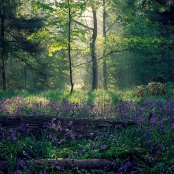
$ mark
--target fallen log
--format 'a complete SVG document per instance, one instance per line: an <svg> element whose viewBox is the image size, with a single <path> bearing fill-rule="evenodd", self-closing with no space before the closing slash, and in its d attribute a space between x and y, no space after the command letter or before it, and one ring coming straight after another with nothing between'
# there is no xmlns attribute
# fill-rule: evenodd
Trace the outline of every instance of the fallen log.
<svg viewBox="0 0 174 174"><path fill-rule="evenodd" d="M28 161L26 159L24 162L25 165L29 165L33 167L31 168L37 169L41 169L45 167L48 169L52 169L54 166L54 170L56 171L60 171L78 169L91 170L95 169L99 169L103 170L105 169L114 170L115 166L114 168L115 164L114 165L113 160L103 159L82 159L78 160L76 159L62 158L58 158L56 159L40 159ZM2 170L3 171L7 171L7 169L9 166L8 162L6 161L0 161L0 167Z"/></svg>
<svg viewBox="0 0 174 174"><path fill-rule="evenodd" d="M47 159L43 159L35 160L34 159L33 164L35 167L46 166L51 166L56 168L60 170L61 169L67 170L70 169L83 169L87 170L98 169L104 170L105 169L112 169L114 168L113 161L106 159L83 159L79 160L75 159L58 158L55 160Z"/></svg>
<svg viewBox="0 0 174 174"><path fill-rule="evenodd" d="M117 129L121 127L125 127L133 125L135 125L135 122L131 120L123 120L119 121L112 119L76 119L70 118L58 117L42 115L36 115L34 116L0 116L0 127L7 129L12 129L10 128L17 129L27 129L33 132L34 133L39 132L41 128L44 129L49 129L53 131L59 131L72 130L72 133L76 136L82 135L83 136L90 136L94 131L106 128L115 128Z"/></svg>
<svg viewBox="0 0 174 174"><path fill-rule="evenodd" d="M158 151L154 154L148 155L148 153L145 149L136 147L138 148L134 148L129 151L114 157L115 158L107 159L74 159L66 158L46 159L40 159L24 160L23 164L27 166L32 166L32 169L41 169L46 168L49 170L51 170L54 166L54 170L57 171L72 170L77 169L92 170L96 169L103 170L112 171L116 171L119 169L120 165L121 164L117 163L117 159L121 159L124 160L129 158L129 161L133 163L135 160L135 158L138 159L147 165L149 165L149 157L154 157L153 160L157 160L156 159L161 157L162 159L162 153ZM7 161L0 161L0 169L2 169L2 171L7 171L9 164Z"/></svg>

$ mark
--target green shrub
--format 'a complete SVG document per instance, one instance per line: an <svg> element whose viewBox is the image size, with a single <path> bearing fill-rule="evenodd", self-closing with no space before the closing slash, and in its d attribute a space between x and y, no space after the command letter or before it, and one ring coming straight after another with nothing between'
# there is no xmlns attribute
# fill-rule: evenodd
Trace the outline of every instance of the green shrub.
<svg viewBox="0 0 174 174"><path fill-rule="evenodd" d="M135 88L134 89L133 94L134 92L134 96L141 97L148 96L152 96L165 95L167 91L167 88L165 84L158 82L151 82L146 86L138 86Z"/></svg>

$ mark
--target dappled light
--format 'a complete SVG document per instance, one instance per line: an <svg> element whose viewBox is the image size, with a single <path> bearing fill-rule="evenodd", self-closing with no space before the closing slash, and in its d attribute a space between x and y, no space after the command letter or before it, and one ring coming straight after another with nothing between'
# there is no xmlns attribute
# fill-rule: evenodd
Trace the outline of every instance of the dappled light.
<svg viewBox="0 0 174 174"><path fill-rule="evenodd" d="M174 0L89 0L0 0L0 174L40 174L55 173L66 174L93 174L97 173L122 174L134 173L153 174L174 174L173 160L174 152L174 42Z"/></svg>

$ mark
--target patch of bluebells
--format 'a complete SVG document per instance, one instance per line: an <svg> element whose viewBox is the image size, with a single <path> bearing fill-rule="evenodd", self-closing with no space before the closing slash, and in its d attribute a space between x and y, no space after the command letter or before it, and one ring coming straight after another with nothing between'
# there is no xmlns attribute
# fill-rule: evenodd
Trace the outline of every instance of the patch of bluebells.
<svg viewBox="0 0 174 174"><path fill-rule="evenodd" d="M0 100L0 114L3 115L46 115L62 117L73 118L113 118L117 120L128 120L130 119L134 121L139 125L147 124L148 121L150 125L157 126L161 131L163 128L163 123L170 120L170 124L173 128L174 118L174 104L173 100L153 100L147 99L143 100L137 104L136 102L129 101L119 101L113 105L110 101L105 102L101 102L93 106L87 104L84 100L80 103L73 103L66 100L60 101L54 102L56 101L35 101L31 100L31 101L25 99L21 97L16 97L9 99L4 99ZM151 112L151 117L147 118Z"/></svg>
<svg viewBox="0 0 174 174"><path fill-rule="evenodd" d="M161 151L167 153L170 149L170 152L174 152L174 149L171 150L172 138L174 138L173 129L174 131L174 104L173 100L151 100L145 99L138 103L134 102L122 101L112 104L108 100L108 103L103 103L101 102L93 106L89 105L83 101L79 104L80 103L72 103L67 100L55 102L53 101L48 102L40 101L27 101L20 97L16 97L11 99L6 99L0 100L0 115L48 115L71 118L84 118L88 117L93 118L115 118L115 120L128 120L130 119L136 122L139 127L141 127L141 132L135 129L130 132L130 136L139 136L142 142L141 147L146 148L149 155ZM116 144L117 147L122 146L117 141L113 135L106 131L105 134L103 132L99 132L98 135L100 141L99 146L91 140L91 145L92 149L98 148L102 151L108 148L107 144L105 144L101 141L110 137L110 144ZM124 166L120 167L118 173L125 173L133 170L133 164L128 161ZM11 129L9 134L6 138L10 140L15 143L19 134ZM58 144L62 144L66 139L60 139L53 135L48 135L49 139ZM64 134L72 139L75 139L71 129L66 129ZM52 126L58 131L62 131L61 124L62 123L54 124L54 118L52 121ZM21 133L27 131L27 124L23 123L20 126ZM1 130L0 135L0 144L2 144L1 140L5 138L4 132L3 134ZM19 165L22 166L23 165L23 161L19 161ZM154 160L149 157L149 162L154 162ZM166 133L169 139L165 140L165 137ZM72 122L68 122L69 126L71 126ZM167 141L171 138L171 142ZM162 139L162 143L158 141ZM19 169L16 173L20 173ZM80 152L81 155L84 152ZM0 126L0 130L2 129Z"/></svg>
<svg viewBox="0 0 174 174"><path fill-rule="evenodd" d="M19 97L15 97L10 99L4 99L0 100L0 114L3 115L46 115L62 117L73 118L113 118L117 120L128 120L130 119L134 121L139 125L143 125L148 123L151 125L158 127L159 130L162 130L164 127L163 123L170 122L170 126L174 127L174 104L173 100L153 100L147 99L143 100L137 104L136 102L129 101L119 101L113 105L110 101L104 102L106 103L101 102L93 106L89 105L84 101L80 103L72 103L67 100L59 101L55 102L55 101L44 102L46 101L27 101L23 98ZM151 117L148 116L151 112Z"/></svg>
<svg viewBox="0 0 174 174"><path fill-rule="evenodd" d="M120 101L114 104L108 101L104 103L101 102L93 106L89 105L83 101L79 104L80 103L73 103L66 100L56 102L52 101L47 102L43 101L32 101L26 100L20 97L15 97L13 98L0 100L0 114L3 115L50 115L62 117L77 118L84 118L88 117L97 118L109 118L114 117L117 119L126 120L130 119L135 120L138 124L143 124L146 120L147 115L151 112L153 113L153 117L151 120L152 125L161 119L168 117L174 118L174 104L173 100L168 100L164 101L160 100L158 101L144 100L140 103L131 102L125 101Z"/></svg>

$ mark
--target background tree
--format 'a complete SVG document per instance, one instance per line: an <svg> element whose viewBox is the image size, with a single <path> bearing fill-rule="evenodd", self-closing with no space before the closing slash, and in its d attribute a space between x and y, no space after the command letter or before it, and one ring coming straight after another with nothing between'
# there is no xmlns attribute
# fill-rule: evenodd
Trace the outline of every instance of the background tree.
<svg viewBox="0 0 174 174"><path fill-rule="evenodd" d="M89 45L91 57L92 67L92 90L96 90L98 87L98 67L96 51L96 47L97 31L97 6L96 6L94 1L90 1L88 2L86 7L90 7L87 9L89 10L89 8L92 10L89 12L87 12L93 14L91 15L92 21L91 20L92 26L93 27L83 24L83 22L80 22L76 20L74 22L81 26L90 31L92 31L92 33L90 37L89 35L90 39L90 43ZM90 32L89 33L90 35Z"/></svg>
<svg viewBox="0 0 174 174"><path fill-rule="evenodd" d="M67 71L69 68L69 73L71 88L71 92L73 89L73 84L72 67L74 66L74 62L78 61L77 57L79 57L79 52L81 52L81 48L82 49L79 43L84 41L83 35L87 32L82 29L76 26L74 22L73 22L75 19L80 17L85 6L85 2L81 2L69 1L69 3L66 2L68 1L56 1L53 3L38 2L35 4L35 8L38 12L39 8L41 10L45 10L45 14L47 23L46 28L47 36L49 43L49 56L52 57L56 55L57 57L58 55L61 60L62 52L65 57L66 62L67 63L62 66L64 66L64 70L63 70L66 74L67 76L68 71ZM57 66L57 67L62 73L62 68L61 66ZM67 83L67 80L64 81ZM76 57L76 59L73 58Z"/></svg>
<svg viewBox="0 0 174 174"><path fill-rule="evenodd" d="M23 63L23 65L29 65L26 61L24 57L26 57L26 55L33 55L41 51L41 46L40 48L39 42L37 42L33 40L32 41L28 39L28 36L42 27L43 25L42 19L38 19L38 18L21 15L20 11L18 11L24 2L24 1L20 2L16 1L5 0L1 0L0 9L1 7L1 39L0 37L1 43L1 62L2 86L3 90L6 90L7 84L6 77L5 64L7 64L9 59L15 58L15 61L19 61Z"/></svg>
<svg viewBox="0 0 174 174"><path fill-rule="evenodd" d="M2 87L4 92L6 89L6 83L5 68L5 59L4 61L5 57L5 48L6 50L5 45L6 47L5 40L5 23L4 25L5 21L5 5L4 0L1 0L1 7L0 5L1 9L1 39L0 37L1 43L1 68L2 80L2 85L3 83Z"/></svg>
<svg viewBox="0 0 174 174"><path fill-rule="evenodd" d="M71 8L70 0L68 0L68 52L69 62L70 76L70 80L71 88L70 93L71 95L73 91L73 87L74 85L72 79L73 78L72 75L72 64L71 60L72 62L71 57L71 24L72 20L71 17L72 19Z"/></svg>
<svg viewBox="0 0 174 174"><path fill-rule="evenodd" d="M107 74L106 69L107 67L106 66L105 51L106 51L105 48L106 47L104 47L103 54L103 87L106 91L107 89ZM103 0L103 33L104 41L104 45L106 44L106 4L105 0Z"/></svg>

